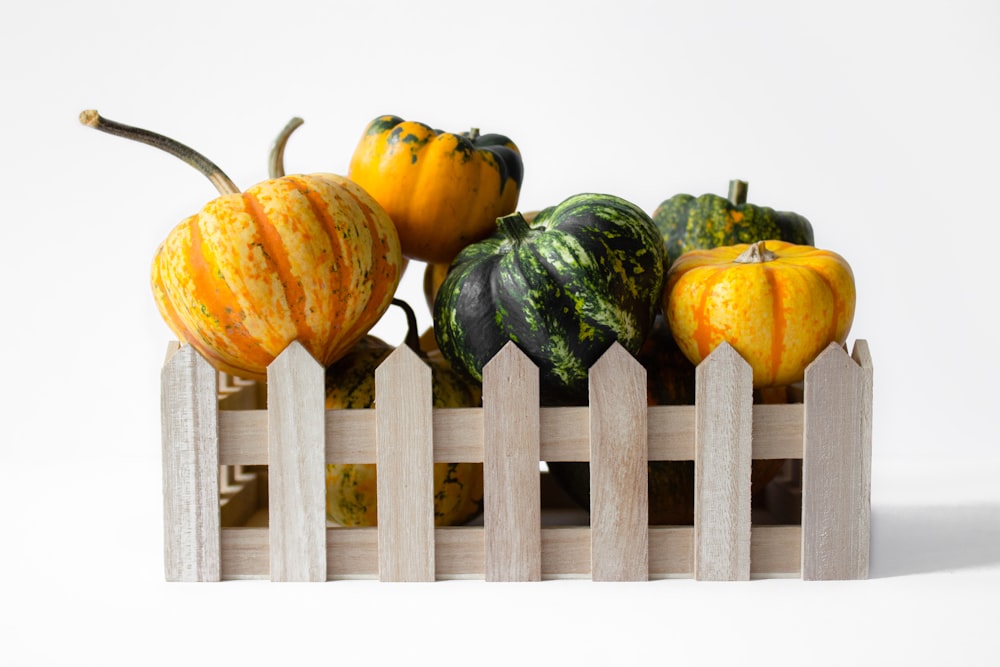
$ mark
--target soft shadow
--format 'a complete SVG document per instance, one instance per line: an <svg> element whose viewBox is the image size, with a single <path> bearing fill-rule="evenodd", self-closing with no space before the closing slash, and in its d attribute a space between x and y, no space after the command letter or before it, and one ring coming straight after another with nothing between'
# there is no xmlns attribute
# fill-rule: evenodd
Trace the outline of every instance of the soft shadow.
<svg viewBox="0 0 1000 667"><path fill-rule="evenodd" d="M1000 504L923 507L872 507L870 577L875 578L1000 566Z"/></svg>

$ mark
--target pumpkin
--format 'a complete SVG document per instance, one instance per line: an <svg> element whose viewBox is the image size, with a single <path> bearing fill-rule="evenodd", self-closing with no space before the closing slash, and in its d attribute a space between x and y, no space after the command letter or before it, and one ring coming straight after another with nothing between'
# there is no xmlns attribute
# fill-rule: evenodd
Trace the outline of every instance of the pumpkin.
<svg viewBox="0 0 1000 667"><path fill-rule="evenodd" d="M587 401L587 371L615 340L634 355L650 331L659 303L665 273L662 242L648 215L626 200L606 194L578 194L542 211L530 224L518 213L499 218L495 235L467 247L456 257L435 299L433 318L438 348L454 367L481 383L483 366L509 341L513 341L538 367L541 399L549 404L573 404Z"/></svg>
<svg viewBox="0 0 1000 667"><path fill-rule="evenodd" d="M95 110L81 113L81 122L95 129L157 146L195 166L213 182L221 194L198 213L180 222L157 249L150 274L158 311L178 338L196 349L215 368L244 378L265 379L268 364L296 339L322 364L328 365L346 353L375 324L387 308L400 280L402 261L398 237L390 218L378 203L353 182L334 174L293 175L261 182L242 193L218 167L186 146L157 134L104 119Z"/></svg>
<svg viewBox="0 0 1000 667"><path fill-rule="evenodd" d="M374 371L395 348L369 335L344 357L326 369L326 409L360 409L373 408L375 401ZM326 504L328 520L344 526L377 526L377 470L375 464L326 464ZM458 525L469 521L481 512L483 499L483 464L466 462L455 463L437 462L434 466L434 502L435 524L439 526ZM481 403L481 387L457 375L438 353L421 351L416 339L416 319L411 308L403 301L395 299L394 303L406 312L409 327L406 344L416 351L431 366L433 402L435 407L475 407Z"/></svg>
<svg viewBox="0 0 1000 667"><path fill-rule="evenodd" d="M678 345L692 363L698 364L723 341L728 341L752 367L754 387L785 385L802 381L806 366L832 342L843 344L853 321L856 293L852 270L844 258L830 251L773 240L687 252L669 270L664 296L664 311Z"/></svg>
<svg viewBox="0 0 1000 667"><path fill-rule="evenodd" d="M523 164L518 148L509 138L498 134L480 134L476 128L467 133L452 133L435 130L425 124L387 115L374 119L366 128L351 158L348 176L373 196L386 210L398 229L404 255L413 259L435 263L449 263L462 248L491 234L498 216L510 213L516 209L523 176Z"/></svg>
<svg viewBox="0 0 1000 667"><path fill-rule="evenodd" d="M425 267L423 279L423 289L426 302L430 310L433 311L436 295L447 274L450 267L450 262L445 263L428 263ZM539 211L530 211L521 214L528 223L532 222L537 215Z"/></svg>
<svg viewBox="0 0 1000 667"><path fill-rule="evenodd" d="M777 211L768 207L748 204L746 200L748 187L747 182L736 180L730 182L729 198L707 193L698 197L686 194L678 194L662 202L651 216L662 234L667 251L668 267L683 253L692 250L775 239L803 245L814 245L814 234L810 221L796 213Z"/></svg>
<svg viewBox="0 0 1000 667"><path fill-rule="evenodd" d="M663 316L658 314L651 333L640 349L637 358L647 372L647 405L693 405L695 401L695 367L678 348ZM648 461L648 517L650 525L693 525L694 506L695 462L688 460L676 461ZM578 462L549 462L547 466L554 479L572 500L584 509L590 510L590 485L589 464ZM784 464L784 460L755 459L751 469L751 493L754 498L758 497ZM755 402L786 402L786 397L779 394L765 399L755 390Z"/></svg>

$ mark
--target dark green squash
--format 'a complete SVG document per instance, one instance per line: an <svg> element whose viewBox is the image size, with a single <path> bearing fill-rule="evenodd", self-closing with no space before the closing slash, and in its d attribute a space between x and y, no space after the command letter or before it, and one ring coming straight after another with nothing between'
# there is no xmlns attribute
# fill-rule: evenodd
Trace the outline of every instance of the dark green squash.
<svg viewBox="0 0 1000 667"><path fill-rule="evenodd" d="M647 396L649 405L693 405L695 401L695 367L681 351L674 341L665 318L661 315L656 318L652 332L641 348L637 358L647 371ZM695 470L694 461L649 461L648 466L649 525L693 525ZM573 462L548 462L548 468L556 482L574 502L584 509L590 509L589 464ZM780 470L784 460L753 460L751 475L751 493L756 498ZM755 402L784 402L784 397L773 392L770 396L754 395Z"/></svg>
<svg viewBox="0 0 1000 667"><path fill-rule="evenodd" d="M513 341L538 367L542 401L550 406L586 403L588 370L615 340L635 355L652 328L666 272L662 240L650 217L634 204L608 194L579 194L540 212L530 224L518 213L497 219L498 229L491 237L466 247L454 260L434 300L434 330L440 351L451 364L481 383L483 366L509 341Z"/></svg>
<svg viewBox="0 0 1000 667"><path fill-rule="evenodd" d="M706 194L696 197L686 194L678 194L662 202L652 216L663 237L667 254L668 268L683 253L693 249L703 249L775 239L802 245L815 245L813 229L809 221L797 213L777 211L771 208L746 203L747 183L735 180L730 182L729 199L713 194Z"/></svg>

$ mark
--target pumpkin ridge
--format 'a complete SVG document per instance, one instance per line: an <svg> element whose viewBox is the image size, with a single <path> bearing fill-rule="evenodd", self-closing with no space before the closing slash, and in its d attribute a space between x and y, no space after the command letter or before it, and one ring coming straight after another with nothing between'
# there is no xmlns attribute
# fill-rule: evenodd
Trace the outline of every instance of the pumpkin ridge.
<svg viewBox="0 0 1000 667"><path fill-rule="evenodd" d="M385 310L395 290L390 291L389 286L398 284L398 275L387 273L383 276L386 280L372 279L373 274L381 273L381 269L392 267L384 260L389 252L388 243L378 232L374 211L355 193L348 187L344 187L344 194L355 206L360 214L362 222L359 227L368 234L369 242L365 249L368 255L368 269L365 275L367 279L364 286L368 291L367 298L361 308L362 317L355 318L355 323L347 328L339 349L334 355L339 358L341 350L345 351L350 348L351 343L364 335L370 327L366 322L370 321L368 314ZM364 259L357 248L352 247L347 250L358 252L359 261ZM377 245L382 251L382 255L377 250ZM355 297L360 296L354 292Z"/></svg>
<svg viewBox="0 0 1000 667"><path fill-rule="evenodd" d="M262 248L275 270L275 274L283 288L285 305L288 309L296 330L298 339L306 341L314 339L314 335L307 320L308 316L305 291L300 281L295 277L290 260L279 231L271 221L260 202L252 192L248 191L242 194L246 212L251 216L260 239ZM316 354L316 350L310 350L310 354ZM277 349L274 354L281 353Z"/></svg>
<svg viewBox="0 0 1000 667"><path fill-rule="evenodd" d="M323 232L331 257L331 263L333 267L326 277L330 282L327 293L331 295L337 294L356 296L356 292L345 283L345 276L349 276L350 272L341 270L343 265L349 264L352 247L336 237L337 222L330 213L329 206L325 196L309 185L302 176L294 176L289 179L309 205L313 216L318 223L317 227ZM355 342L349 335L329 336L327 348L321 351L321 362L336 358L337 349L347 349ZM326 324L332 332L341 329L344 321L348 319L349 315L344 308L345 300L341 299L339 303L341 310L329 312L329 320Z"/></svg>
<svg viewBox="0 0 1000 667"><path fill-rule="evenodd" d="M768 384L773 384L779 373L787 327L787 322L784 310L784 291L780 284L774 270L765 263L759 266L766 278L772 298L772 329L770 375Z"/></svg>
<svg viewBox="0 0 1000 667"><path fill-rule="evenodd" d="M220 283L228 288L228 284L223 281L217 281L205 255L200 216L197 216L189 221L188 228L190 236L187 252L180 253L187 263L187 271L192 289L190 300L201 305L203 314L216 312L227 313L227 306L225 302L211 286L213 282ZM188 337L188 342L194 346L207 360L220 362L231 368L248 370L245 363L240 363L240 359L255 362L268 356L260 347L260 340L247 330L242 320L234 316L233 308L228 308L227 326L232 327L231 332L238 332L245 341L245 345L237 343L236 333L231 333L229 339L231 343L239 345L238 354L229 349L230 345L217 344L207 339L205 329L196 323L202 317L196 317L193 326L185 327L192 334L197 334L197 341L193 335Z"/></svg>

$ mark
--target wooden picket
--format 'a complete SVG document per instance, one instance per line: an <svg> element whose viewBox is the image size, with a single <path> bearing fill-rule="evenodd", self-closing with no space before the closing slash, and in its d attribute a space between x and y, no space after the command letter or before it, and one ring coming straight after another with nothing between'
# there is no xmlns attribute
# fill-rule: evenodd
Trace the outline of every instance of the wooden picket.
<svg viewBox="0 0 1000 667"><path fill-rule="evenodd" d="M833 344L808 368L801 403L775 405L753 404L749 367L730 346L722 346L698 368L695 406L645 406L645 370L617 344L592 368L590 407L539 407L537 368L512 344L485 367L482 408L431 408L429 367L404 345L376 370L377 407L373 410L324 410L322 368L295 342L269 368L267 387L218 374L188 346L171 345L161 378L166 579L176 582L268 577L275 581L315 581L362 577L396 582L468 577L497 581L534 581L564 576L623 581L676 576L728 581L767 576L799 576L805 579L866 578L869 551L872 365L866 341L856 341L852 355ZM323 463L378 463L379 526L370 528L343 528L326 525ZM749 493L750 461L765 458L802 460L801 525L752 525ZM483 462L485 495L482 525L433 527L433 463L442 461ZM647 526L646 460L692 460L696 462L696 513L694 526ZM588 525L552 525L540 500L538 461L590 461L592 509ZM219 515L244 516L262 488L268 491L262 519L234 527L221 521Z"/></svg>

